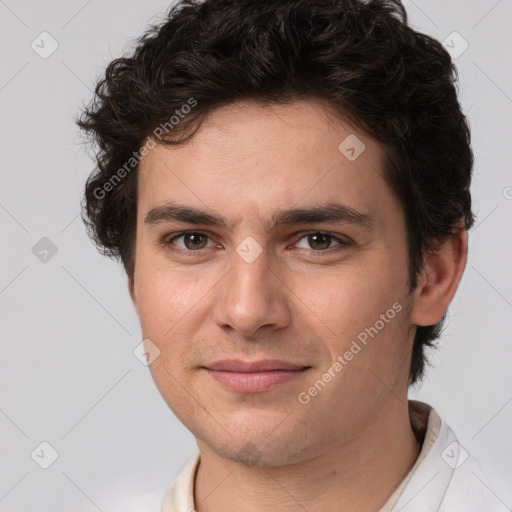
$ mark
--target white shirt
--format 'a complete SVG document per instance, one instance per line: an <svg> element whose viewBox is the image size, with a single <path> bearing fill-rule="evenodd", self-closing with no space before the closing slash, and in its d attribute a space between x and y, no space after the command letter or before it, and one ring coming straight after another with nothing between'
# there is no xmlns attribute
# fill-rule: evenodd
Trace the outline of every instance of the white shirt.
<svg viewBox="0 0 512 512"><path fill-rule="evenodd" d="M411 424L417 436L423 439L422 448L416 462L379 512L511 512L493 491L492 487L475 461L459 443L451 430L431 407L424 403L410 400L409 405ZM163 502L161 512L194 512L194 481L200 458L199 451L187 462L170 488L166 492Z"/></svg>

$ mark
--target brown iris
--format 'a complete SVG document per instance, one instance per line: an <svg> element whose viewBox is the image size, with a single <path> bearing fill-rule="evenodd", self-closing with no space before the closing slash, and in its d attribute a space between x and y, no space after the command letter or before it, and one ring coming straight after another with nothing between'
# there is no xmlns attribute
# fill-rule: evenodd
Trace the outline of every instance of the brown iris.
<svg viewBox="0 0 512 512"><path fill-rule="evenodd" d="M320 233L315 233L317 234L312 234L308 235L308 242L312 248L319 249L324 249L328 248L331 242L332 236Z"/></svg>
<svg viewBox="0 0 512 512"><path fill-rule="evenodd" d="M201 249L205 247L207 242L207 236L203 234L199 233L190 233L182 235L186 248L191 250L196 249ZM190 244L186 242L189 240Z"/></svg>

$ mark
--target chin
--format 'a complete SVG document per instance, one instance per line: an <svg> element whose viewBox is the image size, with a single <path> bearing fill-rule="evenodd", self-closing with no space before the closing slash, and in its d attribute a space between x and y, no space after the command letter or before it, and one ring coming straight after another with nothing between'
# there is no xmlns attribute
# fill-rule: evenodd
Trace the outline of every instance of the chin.
<svg viewBox="0 0 512 512"><path fill-rule="evenodd" d="M268 435L261 432L255 432L252 436L249 432L239 436L231 436L225 432L223 441L206 436L198 445L202 450L205 445L219 457L250 467L278 467L298 463L318 455L312 446L298 446L297 439L283 431L281 436Z"/></svg>

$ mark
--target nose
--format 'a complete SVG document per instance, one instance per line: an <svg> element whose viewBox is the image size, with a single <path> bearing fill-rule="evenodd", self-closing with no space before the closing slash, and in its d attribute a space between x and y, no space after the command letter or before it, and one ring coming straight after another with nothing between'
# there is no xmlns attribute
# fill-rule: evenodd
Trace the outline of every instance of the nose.
<svg viewBox="0 0 512 512"><path fill-rule="evenodd" d="M280 275L278 278L278 269L269 267L269 260L263 251L257 259L251 262L246 261L236 252L233 257L232 267L218 287L213 319L218 326L224 329L231 328L237 331L241 335L249 337L254 335L263 327L277 329L285 327L290 323L291 314L289 301L291 292Z"/></svg>

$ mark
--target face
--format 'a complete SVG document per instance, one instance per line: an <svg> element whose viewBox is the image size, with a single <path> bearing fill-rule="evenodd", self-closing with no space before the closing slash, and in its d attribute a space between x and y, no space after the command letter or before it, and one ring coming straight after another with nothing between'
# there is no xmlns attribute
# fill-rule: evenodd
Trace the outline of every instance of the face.
<svg viewBox="0 0 512 512"><path fill-rule="evenodd" d="M375 424L406 391L411 343L414 335L410 321L412 303L408 291L408 260L404 213L383 177L383 149L375 140L331 114L320 102L303 101L288 105L259 106L250 102L236 103L213 112L188 144L175 147L156 146L140 162L135 274L130 290L145 339L161 352L150 366L153 379L167 404L202 445L226 459L246 461L256 453L260 464L275 465L297 462L320 455ZM248 361L280 360L296 366L298 371L285 370L252 374L210 370L218 360Z"/></svg>

